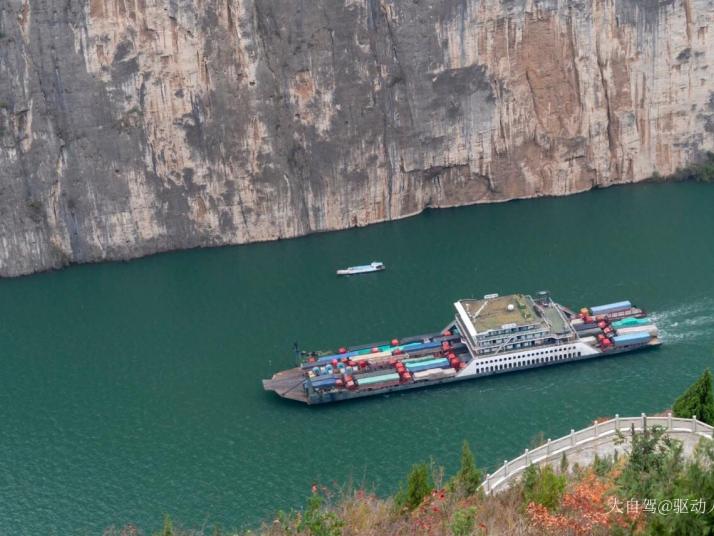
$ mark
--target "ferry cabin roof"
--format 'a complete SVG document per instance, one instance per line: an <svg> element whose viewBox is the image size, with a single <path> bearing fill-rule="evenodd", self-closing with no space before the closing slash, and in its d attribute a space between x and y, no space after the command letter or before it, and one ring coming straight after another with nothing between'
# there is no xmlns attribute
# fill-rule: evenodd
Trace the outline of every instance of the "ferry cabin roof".
<svg viewBox="0 0 714 536"><path fill-rule="evenodd" d="M540 344L545 339L565 339L570 337L572 331L562 313L552 301L543 301L536 305L530 296L519 294L504 296L488 295L481 299L460 300L454 304L457 312L456 321L465 337L468 347L474 354L508 350Z"/></svg>
<svg viewBox="0 0 714 536"><path fill-rule="evenodd" d="M468 299L460 300L455 305L471 336L475 336L486 332L518 327L522 327L539 323L540 319L536 315L532 299L528 296L519 294L498 297L490 297L482 299Z"/></svg>

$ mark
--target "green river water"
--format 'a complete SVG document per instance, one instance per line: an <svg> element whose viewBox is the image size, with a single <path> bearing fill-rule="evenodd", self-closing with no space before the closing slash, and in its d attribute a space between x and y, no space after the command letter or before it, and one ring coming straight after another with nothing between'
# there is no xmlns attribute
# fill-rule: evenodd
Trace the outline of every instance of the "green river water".
<svg viewBox="0 0 714 536"><path fill-rule="evenodd" d="M165 511L183 526L253 527L278 509L302 506L312 483L365 482L381 493L392 492L413 463L431 458L454 472L462 440L467 439L486 470L521 453L539 432L554 438L587 425L596 417L661 411L714 359L714 247L714 186L689 183L612 188L579 195L428 212L409 220L273 243L162 254L126 263L77 266L60 271L0 282L0 534L100 534L104 527L132 522L148 529L157 528ZM307 407L262 391L261 379L293 364L292 341L314 350L440 330L452 317L452 302L460 297L548 289L557 301L575 308L628 298L651 311L663 329L665 345L657 350L321 407ZM341 279L333 275L336 268L374 260L385 261L387 272Z"/></svg>

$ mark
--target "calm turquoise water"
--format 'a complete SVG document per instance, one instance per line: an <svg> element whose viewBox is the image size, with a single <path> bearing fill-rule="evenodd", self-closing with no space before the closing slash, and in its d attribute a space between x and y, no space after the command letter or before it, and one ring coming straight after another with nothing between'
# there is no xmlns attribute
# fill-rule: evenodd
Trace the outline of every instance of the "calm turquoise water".
<svg viewBox="0 0 714 536"><path fill-rule="evenodd" d="M469 440L480 463L488 468L520 453L539 432L553 438L585 425L598 416L660 411L711 362L714 343L714 247L714 187L696 184L626 186L574 196L431 212L403 221L282 242L159 255L131 262L86 266L0 282L0 534L99 534L106 525L132 523L155 529L166 511L184 525L251 526L280 508L300 507L313 482L343 483L350 478L389 493L413 463L432 457L453 472L463 438ZM656 313L668 343L660 350L324 407L308 407L284 401L262 391L260 379L293 364L292 344L296 339L304 348L324 348L409 335L442 328L452 316L452 302L461 297L549 289L558 301L573 308L628 298ZM385 273L338 280L334 269L376 259L388 265Z"/></svg>

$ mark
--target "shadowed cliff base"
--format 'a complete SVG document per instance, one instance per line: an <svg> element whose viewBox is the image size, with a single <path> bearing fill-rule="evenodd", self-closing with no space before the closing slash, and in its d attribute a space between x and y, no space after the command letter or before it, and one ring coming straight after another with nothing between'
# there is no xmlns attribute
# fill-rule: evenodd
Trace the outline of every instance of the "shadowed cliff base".
<svg viewBox="0 0 714 536"><path fill-rule="evenodd" d="M16 273L0 269L0 277L18 277L44 271L60 269L73 265L106 262L129 261L152 255L184 250L265 243L281 240L299 238L314 234L337 232L377 224L382 224L419 215L428 210L434 210L465 207L483 204L508 203L518 201L536 200L540 198L563 197L543 194L536 196L506 199L499 201L495 201L446 205L437 207L427 206L412 214L405 214L390 220L380 220L338 229L315 230L301 235L278 237L249 242L229 243L213 243L205 244L188 242L180 247L170 247L166 244L153 250L86 260L81 262L72 260L69 255L63 254L51 266L39 267L31 271ZM697 163L677 170L673 174L666 176L656 174L639 182L643 184L650 183L660 184L682 182L698 182L707 183L714 182L714 155L707 153L704 158L699 159ZM637 186L632 183L623 183L604 186L596 185L580 192L573 192L567 195L585 194L592 190L622 186Z"/></svg>

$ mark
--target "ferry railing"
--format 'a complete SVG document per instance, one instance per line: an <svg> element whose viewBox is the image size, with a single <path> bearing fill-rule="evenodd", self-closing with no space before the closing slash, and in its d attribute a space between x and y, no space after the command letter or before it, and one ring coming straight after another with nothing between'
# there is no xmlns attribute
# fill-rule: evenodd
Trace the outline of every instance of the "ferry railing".
<svg viewBox="0 0 714 536"><path fill-rule="evenodd" d="M690 419L673 417L670 412L665 416L647 416L643 413L638 417L621 417L617 415L612 419L602 422L594 421L593 425L577 431L571 429L570 433L555 440L548 439L546 443L532 450L526 449L522 455L510 461L505 460L502 466L493 473L488 475L480 487L487 493L497 491L513 480L529 466L533 464L550 463L559 460L563 454L585 448L602 439L609 439L618 432L625 433L633 429L640 432L649 426L662 426L667 432L676 433L693 434L703 437L710 438L714 437L714 427L700 421L694 416Z"/></svg>

